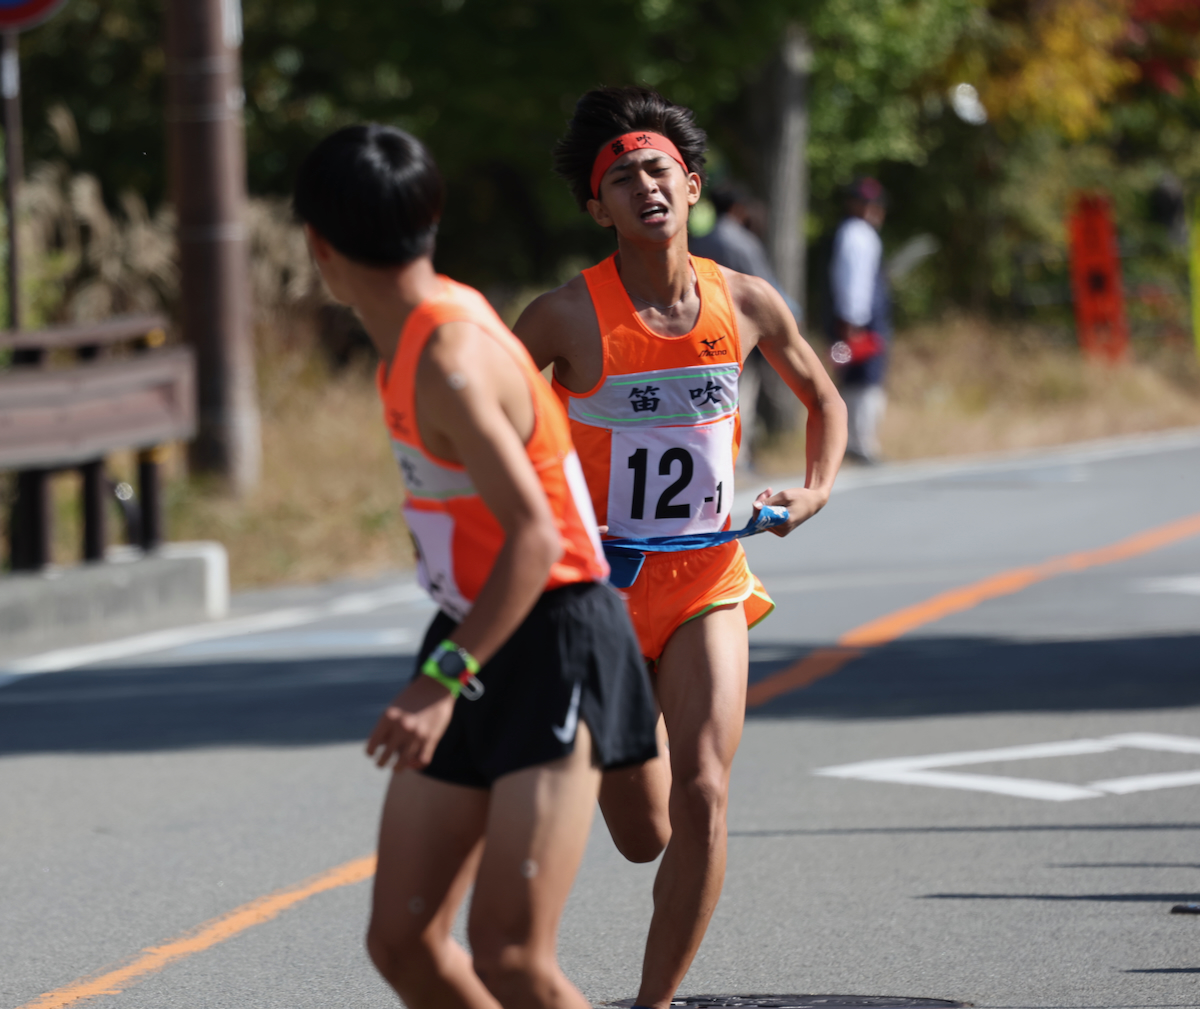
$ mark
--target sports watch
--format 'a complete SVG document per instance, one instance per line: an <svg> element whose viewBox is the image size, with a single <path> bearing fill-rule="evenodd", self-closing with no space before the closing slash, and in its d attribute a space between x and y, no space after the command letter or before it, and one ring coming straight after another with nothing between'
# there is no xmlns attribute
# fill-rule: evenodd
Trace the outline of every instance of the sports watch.
<svg viewBox="0 0 1200 1009"><path fill-rule="evenodd" d="M444 639L434 650L421 666L421 673L443 685L456 700L461 695L470 700L478 699L484 692L484 685L475 675L480 669L480 664L469 652L449 639Z"/></svg>

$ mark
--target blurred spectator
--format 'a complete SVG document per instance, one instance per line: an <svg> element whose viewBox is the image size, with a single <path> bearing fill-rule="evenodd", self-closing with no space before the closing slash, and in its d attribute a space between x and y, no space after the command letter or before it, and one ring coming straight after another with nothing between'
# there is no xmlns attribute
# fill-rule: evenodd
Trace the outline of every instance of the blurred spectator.
<svg viewBox="0 0 1200 1009"><path fill-rule="evenodd" d="M717 215L716 225L704 236L689 236L689 251L694 255L712 260L729 269L764 279L781 294L799 325L801 313L798 305L782 289L771 267L763 242L753 230L751 222L756 202L747 189L739 183L733 182L714 187L709 196ZM739 463L754 465L756 444L761 442L759 428L772 429L772 419L780 420L794 411L793 396L756 347L746 359L739 381L739 402L746 450L739 455Z"/></svg>
<svg viewBox="0 0 1200 1009"><path fill-rule="evenodd" d="M833 342L832 357L839 370L839 384L849 412L849 434L847 457L865 463L876 463L880 456L878 429L887 403L883 383L886 374L891 328L891 301L879 233L886 214L885 193L880 183L871 178L859 178L846 191L846 216L833 235L828 272L829 334Z"/></svg>

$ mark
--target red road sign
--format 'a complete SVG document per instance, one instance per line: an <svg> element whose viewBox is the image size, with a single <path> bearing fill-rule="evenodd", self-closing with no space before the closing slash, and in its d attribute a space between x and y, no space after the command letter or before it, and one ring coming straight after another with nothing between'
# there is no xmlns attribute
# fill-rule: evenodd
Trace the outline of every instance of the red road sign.
<svg viewBox="0 0 1200 1009"><path fill-rule="evenodd" d="M1081 196L1069 220L1072 286L1079 341L1083 350L1090 355L1115 362L1124 358L1129 340L1116 235L1110 203L1106 195L1098 193Z"/></svg>
<svg viewBox="0 0 1200 1009"><path fill-rule="evenodd" d="M49 18L65 4L66 0L0 0L0 31L6 32L19 31L33 27Z"/></svg>

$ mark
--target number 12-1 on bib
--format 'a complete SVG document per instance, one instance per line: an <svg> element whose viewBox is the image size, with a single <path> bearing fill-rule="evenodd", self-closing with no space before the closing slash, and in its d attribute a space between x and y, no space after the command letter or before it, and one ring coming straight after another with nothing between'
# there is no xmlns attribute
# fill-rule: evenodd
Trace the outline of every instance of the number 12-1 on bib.
<svg viewBox="0 0 1200 1009"><path fill-rule="evenodd" d="M607 519L609 536L644 537L718 531L725 525L733 501L733 445L734 417L701 426L642 428L612 433Z"/></svg>

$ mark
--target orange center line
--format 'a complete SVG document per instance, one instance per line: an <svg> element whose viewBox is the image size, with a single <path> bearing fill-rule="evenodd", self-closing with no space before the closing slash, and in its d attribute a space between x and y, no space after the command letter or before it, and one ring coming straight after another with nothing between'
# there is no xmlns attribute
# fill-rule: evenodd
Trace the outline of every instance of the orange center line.
<svg viewBox="0 0 1200 1009"><path fill-rule="evenodd" d="M61 988L43 994L17 1009L58 1009L86 999L121 993L124 989L173 962L206 950L252 927L271 920L287 909L317 894L367 879L375 872L376 857L372 855L342 864L301 883L253 900L162 945L145 949L140 956L127 965L81 978Z"/></svg>
<svg viewBox="0 0 1200 1009"><path fill-rule="evenodd" d="M948 590L916 604L900 609L854 628L839 637L835 647L818 648L792 665L751 685L747 692L747 707L759 706L781 695L807 686L836 672L871 648L887 644L916 629L992 599L1016 593L1034 584L1058 576L1129 559L1200 534L1200 513L1143 532L1104 547L1061 555L1037 564L1007 570L967 585Z"/></svg>

